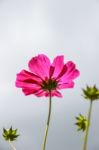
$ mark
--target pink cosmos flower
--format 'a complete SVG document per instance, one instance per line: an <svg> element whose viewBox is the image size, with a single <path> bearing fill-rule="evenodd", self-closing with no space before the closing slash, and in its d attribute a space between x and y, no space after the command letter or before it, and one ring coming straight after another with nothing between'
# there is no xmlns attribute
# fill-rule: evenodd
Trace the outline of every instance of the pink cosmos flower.
<svg viewBox="0 0 99 150"><path fill-rule="evenodd" d="M64 63L64 57L63 55L55 57L52 63L51 63L49 59L46 55L42 54L38 54L40 55L34 57L29 61L28 66L30 71L24 70L17 74L16 83L16 87L21 88L25 95L29 95L33 94L39 97L44 96L49 97L51 91L51 96L63 97L62 96L62 94L60 92L61 89L69 88L73 88L74 87L74 83L73 80L78 77L80 73L79 72L76 68L76 65L71 61L66 62L68 63Z"/></svg>

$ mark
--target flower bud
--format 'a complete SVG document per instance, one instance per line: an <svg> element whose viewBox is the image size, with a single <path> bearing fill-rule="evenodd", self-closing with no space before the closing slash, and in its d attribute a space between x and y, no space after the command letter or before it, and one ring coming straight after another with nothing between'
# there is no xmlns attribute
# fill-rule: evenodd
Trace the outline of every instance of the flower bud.
<svg viewBox="0 0 99 150"><path fill-rule="evenodd" d="M99 90L96 86L95 84L93 87L91 87L87 86L86 89L82 89L83 91L83 97L86 99L88 99L92 101L94 100L98 100L99 98Z"/></svg>
<svg viewBox="0 0 99 150"><path fill-rule="evenodd" d="M8 141L15 141L16 139L19 135L17 133L17 129L13 130L11 125L10 129L7 129L3 128L3 134L2 134L5 140Z"/></svg>
<svg viewBox="0 0 99 150"><path fill-rule="evenodd" d="M78 131L82 131L80 130L85 131L88 125L88 121L85 116L84 116L81 114L80 113L78 117L76 117L77 122L74 124L78 126L77 132Z"/></svg>

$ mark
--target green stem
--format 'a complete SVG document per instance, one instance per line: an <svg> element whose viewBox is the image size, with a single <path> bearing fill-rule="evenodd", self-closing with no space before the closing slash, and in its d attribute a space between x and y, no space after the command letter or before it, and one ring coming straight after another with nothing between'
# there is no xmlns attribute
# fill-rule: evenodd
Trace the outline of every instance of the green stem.
<svg viewBox="0 0 99 150"><path fill-rule="evenodd" d="M88 115L88 125L87 126L85 135L84 139L83 150L87 150L88 137L90 124L91 117L92 109L92 100L90 100L90 105Z"/></svg>
<svg viewBox="0 0 99 150"><path fill-rule="evenodd" d="M16 150L16 149L10 140L8 142L12 149L15 150Z"/></svg>
<svg viewBox="0 0 99 150"><path fill-rule="evenodd" d="M51 93L50 91L49 104L49 109L47 122L45 131L44 138L42 146L42 150L46 150L45 149L47 138L49 127L51 114L51 108L52 104L51 99Z"/></svg>

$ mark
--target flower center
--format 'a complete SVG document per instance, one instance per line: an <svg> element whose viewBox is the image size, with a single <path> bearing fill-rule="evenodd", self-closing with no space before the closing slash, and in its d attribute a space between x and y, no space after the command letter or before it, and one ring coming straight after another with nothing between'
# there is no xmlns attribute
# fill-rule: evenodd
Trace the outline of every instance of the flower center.
<svg viewBox="0 0 99 150"><path fill-rule="evenodd" d="M43 89L45 90L49 90L50 91L54 89L56 89L57 85L57 84L56 80L48 79L50 80L47 80L43 81L42 86Z"/></svg>

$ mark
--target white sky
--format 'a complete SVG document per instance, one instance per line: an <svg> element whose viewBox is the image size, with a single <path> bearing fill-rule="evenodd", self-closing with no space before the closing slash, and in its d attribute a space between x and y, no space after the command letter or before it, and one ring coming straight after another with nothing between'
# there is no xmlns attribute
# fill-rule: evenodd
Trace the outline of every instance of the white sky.
<svg viewBox="0 0 99 150"><path fill-rule="evenodd" d="M23 69L23 68L27 69L27 64L29 60L35 55L39 53L43 53L48 55L52 60L56 55L63 54L65 55L65 60L73 60L77 64L77 68L79 68L81 75L76 81L75 88L73 89L63 91L64 99L53 98L53 104L52 123L49 131L49 135L47 143L47 150L62 150L66 149L71 150L76 150L81 149L82 143L82 134L76 132L76 128L74 125L76 115L81 112L85 114L87 113L88 106L88 102L83 100L81 93L81 88L86 86L86 84L92 85L95 84L99 87L99 71L98 67L99 53L99 1L97 0L37 0L0 0L0 90L0 134L2 133L2 128L5 127L9 128L12 124L14 128L18 128L21 135L19 139L15 144L18 150L32 150L34 147L34 150L40 150L41 148L42 139L46 121L48 106L48 101L44 98L39 99L33 96L25 97L21 91L21 90L16 88L14 84L15 84L16 73ZM99 150L99 141L97 137L99 136L99 118L98 120L99 109L98 102L95 102L94 105L92 119L93 122L91 127L89 143L89 150ZM1 135L0 138L0 150L5 150L10 149L7 143L3 139Z"/></svg>

